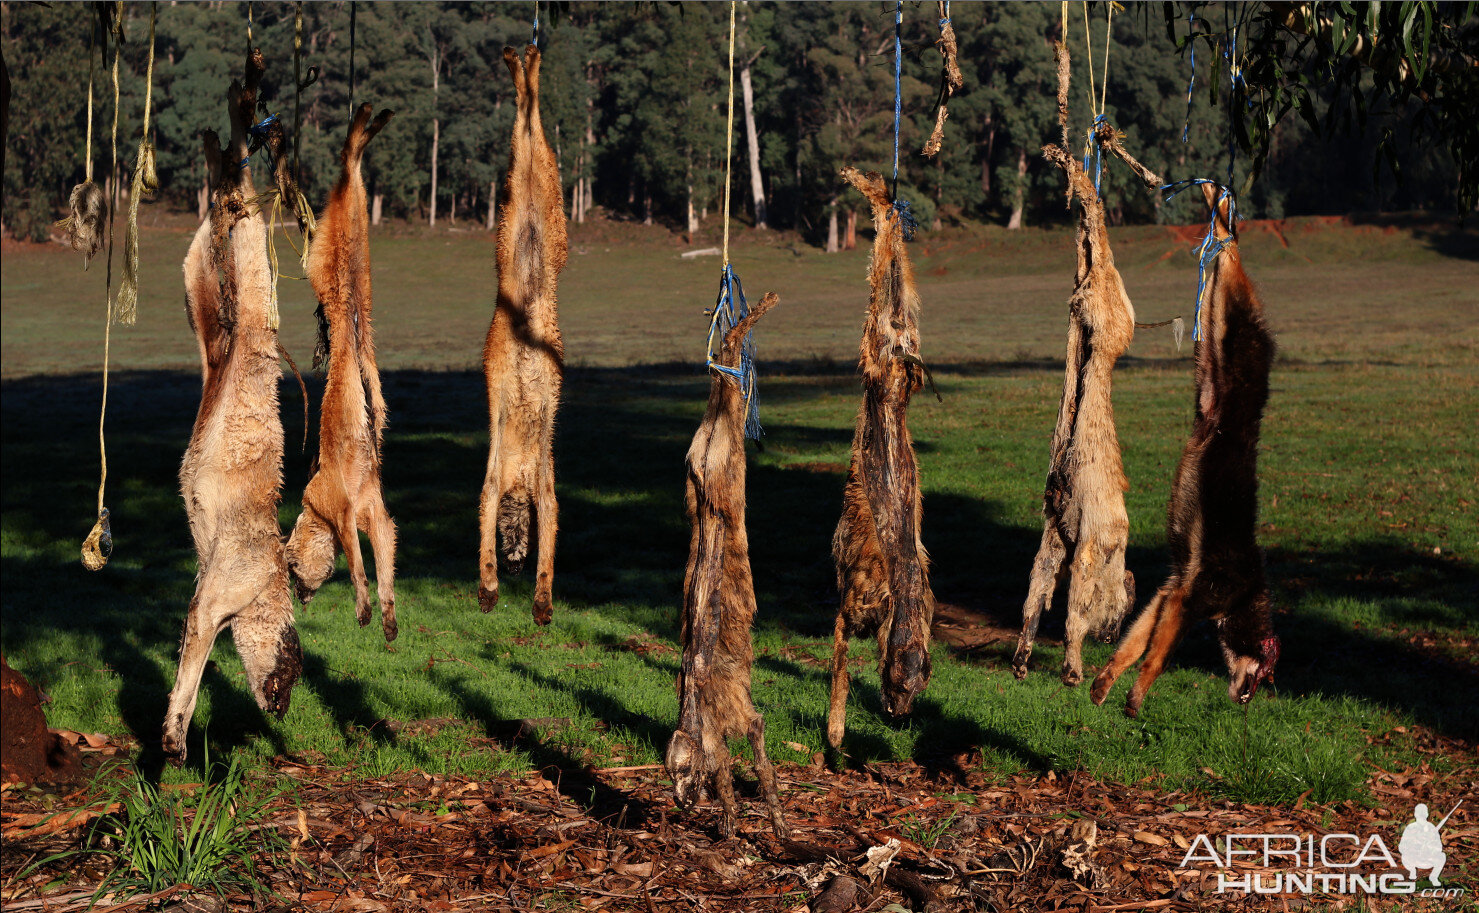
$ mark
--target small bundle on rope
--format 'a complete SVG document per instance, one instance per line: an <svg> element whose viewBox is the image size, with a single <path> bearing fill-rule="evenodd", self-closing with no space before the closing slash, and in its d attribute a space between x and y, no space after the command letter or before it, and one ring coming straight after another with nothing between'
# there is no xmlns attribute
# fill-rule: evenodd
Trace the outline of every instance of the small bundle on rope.
<svg viewBox="0 0 1479 913"><path fill-rule="evenodd" d="M137 319L138 275L139 263L138 210L141 199L146 196L152 196L158 189L154 147L150 138L150 119L152 104L152 80L155 44L156 4L151 1L148 57L147 61L142 136L136 158L130 193L128 218L126 223L123 275L113 310L113 319L123 325L133 325Z"/></svg>
<svg viewBox="0 0 1479 913"><path fill-rule="evenodd" d="M942 53L943 63L935 126L921 153L926 156L935 156L942 146L944 126L948 115L947 105L953 94L962 88L964 81L957 62L958 47L950 16L949 0L938 0L941 36L935 43Z"/></svg>
<svg viewBox="0 0 1479 913"><path fill-rule="evenodd" d="M90 24L88 55L87 125L84 149L85 180L73 188L69 198L69 215L53 224L62 233L73 250L83 252L85 269L104 243L103 225L108 211L105 193L94 181L94 167L92 149L94 105L95 64L99 53L106 54L107 37L111 30L111 24L103 4L99 4L97 9L99 21ZM96 51L97 37L100 32L103 36L102 49Z"/></svg>

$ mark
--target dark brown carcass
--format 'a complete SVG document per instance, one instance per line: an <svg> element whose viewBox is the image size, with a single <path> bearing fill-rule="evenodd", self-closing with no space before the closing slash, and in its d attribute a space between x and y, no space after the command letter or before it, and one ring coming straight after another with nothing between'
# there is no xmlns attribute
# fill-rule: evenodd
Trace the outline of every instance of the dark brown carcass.
<svg viewBox="0 0 1479 913"><path fill-rule="evenodd" d="M395 528L382 495L381 454L386 415L373 340L368 214L361 165L366 146L393 115L385 110L371 122L371 105L363 104L351 122L341 156L342 174L318 220L308 257L308 274L328 328L329 366L321 410L319 449L314 472L303 493L303 507L286 547L288 563L299 599L306 604L333 572L336 554L343 550L355 590L357 619L362 627L370 622L370 596L359 539L361 529L369 535L374 557L383 632L387 642L397 636L394 589Z"/></svg>
<svg viewBox="0 0 1479 913"><path fill-rule="evenodd" d="M746 526L745 394L734 378L714 370L707 410L687 455L686 508L692 530L689 557L685 576L682 632L683 658L677 684L680 706L679 724L667 747L665 766L674 780L677 803L687 808L704 799L712 789L721 803L723 835L734 835L738 818L727 738L746 736L753 747L761 788L777 836L788 836L779 800L775 775L764 745L764 722L751 701L752 623L756 608ZM726 367L739 368L742 343L757 321L779 301L772 292L725 334L716 362Z"/></svg>
<svg viewBox="0 0 1479 913"><path fill-rule="evenodd" d="M869 199L876 233L869 270L870 299L861 342L859 365L865 395L856 423L841 518L832 541L841 602L835 624L828 740L832 748L841 748L849 687L848 637L876 635L879 641L883 710L895 719L909 714L914 698L926 688L931 672L929 645L935 605L928 574L928 558L920 539L921 507L918 466L906 420L908 404L925 380L918 333L919 301L910 260L905 250L903 217L892 206L882 175L844 167L841 175Z"/></svg>
<svg viewBox="0 0 1479 913"><path fill-rule="evenodd" d="M567 238L558 165L543 132L539 103L540 52L530 44L522 61L512 49L503 50L517 93L517 113L512 135L506 199L500 220L497 254L499 277L497 300L483 355L490 419L490 446L480 510L480 602L483 612L491 611L498 601L497 559L500 551L512 572L519 573L529 553L531 516L537 532L537 567L532 612L536 624L549 624L552 612L552 585L557 516L553 458L554 425L563 378L563 344L558 322L556 283L567 257Z"/></svg>
<svg viewBox="0 0 1479 913"><path fill-rule="evenodd" d="M1118 677L1144 655L1137 679L1126 700L1125 713L1134 718L1187 625L1201 619L1214 619L1230 678L1229 697L1243 705L1252 699L1262 682L1272 679L1281 644L1272 631L1270 594L1265 580L1263 554L1256 541L1257 499L1257 451L1275 344L1265 322L1260 299L1242 267L1228 196L1203 184L1208 203L1214 210L1213 241L1223 245L1209 266L1202 315L1202 339L1196 343L1196 411L1193 431L1175 473L1168 515L1168 537L1172 554L1172 573L1126 633L1111 660L1094 681L1090 698L1101 705Z"/></svg>
<svg viewBox="0 0 1479 913"><path fill-rule="evenodd" d="M236 165L247 157L247 127L253 115L262 68L260 52L249 55L245 84L234 81L229 92L232 135L224 169L214 135L207 133L208 157L216 188L209 223L197 232L185 261L186 312L202 353L203 397L179 476L199 564L196 593L188 608L177 675L164 722L163 749L176 762L184 760L186 733L204 670L216 636L229 624L254 697L262 710L283 716L301 669L302 655L295 627L278 512L284 435L278 409L279 354L273 276L268 257L264 213L250 202L255 197L249 167Z"/></svg>

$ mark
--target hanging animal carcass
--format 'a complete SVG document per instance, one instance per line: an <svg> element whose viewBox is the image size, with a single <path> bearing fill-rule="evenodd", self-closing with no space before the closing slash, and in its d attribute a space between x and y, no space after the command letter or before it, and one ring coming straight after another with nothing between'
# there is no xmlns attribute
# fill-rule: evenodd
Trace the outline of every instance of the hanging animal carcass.
<svg viewBox="0 0 1479 913"><path fill-rule="evenodd" d="M879 641L883 710L895 719L909 714L914 698L925 689L931 674L929 647L935 604L928 577L928 558L920 539L921 507L918 466L906 421L908 404L925 380L918 333L919 298L904 241L903 214L894 209L881 174L864 174L849 166L840 174L869 200L876 233L869 266L870 299L861 342L859 364L865 396L857 418L845 490L843 512L832 543L841 601L835 624L828 739L832 748L841 748L849 688L848 637L876 635Z"/></svg>
<svg viewBox="0 0 1479 913"><path fill-rule="evenodd" d="M1030 576L1029 593L1023 608L1023 626L1013 660L1015 676L1024 679L1041 615L1051 606L1055 588L1069 576L1062 680L1067 685L1082 682L1082 641L1090 633L1111 642L1134 599L1134 577L1125 567L1129 525L1123 496L1128 487L1115 426L1112 399L1113 369L1133 338L1135 322L1134 310L1115 265L1108 238L1103 204L1090 177L1064 146L1044 146L1044 157L1066 172L1070 194L1081 201L1076 234L1077 264L1074 290L1070 299L1064 387L1050 450L1050 462L1043 503L1044 531ZM1066 72L1061 74L1060 110L1066 118ZM1067 57L1060 44L1060 69L1066 71Z"/></svg>
<svg viewBox="0 0 1479 913"><path fill-rule="evenodd" d="M543 133L538 99L540 52L530 44L522 61L511 48L503 52L517 92L517 109L512 138L506 198L500 220L497 254L499 277L497 300L483 355L490 419L490 447L480 511L480 606L487 613L497 604L499 592L497 562L500 551L510 570L519 573L528 555L532 511L537 533L537 569L532 611L536 624L548 624L552 613L552 580L557 521L553 458L554 424L563 376L563 343L558 323L556 285L567 258L567 235L557 163Z"/></svg>
<svg viewBox="0 0 1479 913"><path fill-rule="evenodd" d="M207 159L216 187L211 215L195 236L184 263L187 313L202 354L203 396L180 473L181 488L198 557L197 589L187 612L178 671L164 722L163 751L175 762L185 759L186 733L209 654L220 631L229 624L255 700L264 711L283 716L302 665L302 653L296 633L281 531L277 519L283 448L283 431L278 409L279 358L273 281L263 212L251 204L254 194L249 168L242 164L248 151L247 128L254 113L262 66L260 51L248 56L245 83L233 82L229 94L232 135L224 169L215 134L206 133ZM224 289L217 284L217 272L224 276Z"/></svg>
<svg viewBox="0 0 1479 913"><path fill-rule="evenodd" d="M690 808L714 790L722 806L722 834L734 835L738 819L727 738L747 736L755 753L756 767L776 835L788 836L778 796L776 778L764 745L764 721L751 702L752 626L756 608L746 526L745 394L736 379L714 370L707 410L687 455L686 507L692 533L685 579L682 624L683 658L678 678L680 722L668 745L665 761L679 805ZM772 292L726 333L716 362L726 368L739 369L742 344L757 321L779 301Z"/></svg>
<svg viewBox="0 0 1479 913"><path fill-rule="evenodd" d="M370 596L359 539L361 529L369 535L374 557L383 632L387 642L397 636L394 596L395 528L382 495L381 458L386 411L374 349L367 207L361 164L366 146L393 115L385 110L371 122L372 106L364 103L354 115L341 154L342 174L318 220L308 257L308 274L327 326L329 365L321 409L319 450L311 478L303 493L303 508L287 544L287 560L298 597L305 605L333 572L337 552L343 550L355 590L357 619L362 627L370 622Z"/></svg>
<svg viewBox="0 0 1479 913"><path fill-rule="evenodd" d="M1265 322L1262 303L1242 267L1228 193L1202 186L1214 214L1210 243L1222 245L1208 269L1201 338L1196 347L1194 428L1175 473L1168 515L1168 537L1172 554L1172 573L1126 633L1111 660L1094 681L1090 698L1101 705L1118 677L1144 655L1139 674L1126 700L1125 713L1134 718L1188 623L1205 618L1214 620L1230 677L1229 697L1243 705L1251 700L1262 683L1272 678L1281 646L1271 627L1271 600L1264 574L1263 554L1256 541L1257 499L1257 451L1275 344Z"/></svg>

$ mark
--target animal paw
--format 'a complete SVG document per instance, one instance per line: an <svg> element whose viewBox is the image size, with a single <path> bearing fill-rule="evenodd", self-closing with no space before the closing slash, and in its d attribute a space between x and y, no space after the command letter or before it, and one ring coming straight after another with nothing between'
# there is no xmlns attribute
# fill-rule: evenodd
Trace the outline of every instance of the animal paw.
<svg viewBox="0 0 1479 913"><path fill-rule="evenodd" d="M394 612L394 606L391 602L390 604L382 605L382 626L385 639L388 643L395 640L398 635L398 626Z"/></svg>
<svg viewBox="0 0 1479 913"><path fill-rule="evenodd" d="M292 574L292 580L296 597L301 604L306 605L310 603L316 594L316 588L311 587L295 574Z"/></svg>
<svg viewBox="0 0 1479 913"><path fill-rule="evenodd" d="M1099 706L1103 704L1113 684L1103 673L1093 681L1090 693L1090 700L1094 705Z"/></svg>
<svg viewBox="0 0 1479 913"><path fill-rule="evenodd" d="M548 594L537 594L532 605L532 613L534 622L540 626L548 625L552 618L552 600Z"/></svg>
<svg viewBox="0 0 1479 913"><path fill-rule="evenodd" d="M492 612L497 605L499 597L498 588L496 584L491 590L485 588L480 585L478 591L478 598L481 611L486 614Z"/></svg>
<svg viewBox="0 0 1479 913"><path fill-rule="evenodd" d="M1081 670L1073 669L1069 668L1064 670L1062 676L1062 681L1065 686L1071 687L1075 687L1081 683L1083 679L1083 675Z"/></svg>

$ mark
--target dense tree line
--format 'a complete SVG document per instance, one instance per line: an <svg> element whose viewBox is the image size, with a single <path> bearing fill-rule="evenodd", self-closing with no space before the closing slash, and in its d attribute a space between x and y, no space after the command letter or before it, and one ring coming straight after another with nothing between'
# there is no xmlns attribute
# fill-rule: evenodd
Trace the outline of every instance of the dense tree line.
<svg viewBox="0 0 1479 913"><path fill-rule="evenodd" d="M369 157L373 216L491 224L507 154L514 91L501 59L504 45L521 46L530 39L534 4L359 3L332 2L303 5L303 63L321 75L302 95L301 182L311 201L325 198L348 117L353 54L353 98L398 112ZM578 222L592 212L694 229L721 206L727 91L728 3L572 3L542 7L545 124L560 161L569 213ZM893 3L753 3L740 5L736 93L749 84L754 111L735 115L734 209L739 218L797 231L817 244L848 246L864 205L842 189L836 172L844 162L889 173L893 165ZM951 102L943 152L931 161L918 153L932 126L941 65L935 3L905 3L900 193L925 227L963 219L1018 226L1065 218L1059 177L1040 159L1039 147L1057 133L1051 42L1061 33L1059 3L960 3L951 8L966 86ZM1187 26L1166 23L1159 5L1134 4L1115 18L1104 83L1105 4L1088 13L1097 88L1127 147L1165 178L1226 177L1230 159L1241 187L1253 159L1230 143L1227 59L1199 46L1196 89L1188 106L1191 62L1183 47ZM1244 214L1268 217L1359 209L1453 209L1457 202L1455 163L1441 143L1403 143L1412 99L1363 112L1365 129L1326 133L1331 96L1309 63L1312 113L1278 120L1268 144L1267 164L1242 200ZM241 66L251 9L253 40L268 58L265 100L289 124L294 114L293 3L183 3L159 5L154 121L163 199L178 208L201 208L206 201L198 132L227 129L223 89ZM3 208L7 231L41 239L83 172L91 17L84 4L5 4L3 14L4 55L14 86ZM126 4L119 126L119 158L130 159L140 131L149 6ZM1105 165L1105 193L1114 219L1185 221L1196 211L1192 201L1160 202L1137 186L1121 166ZM107 173L113 108L108 63L94 54L94 155L100 175ZM1067 37L1075 59L1074 121L1080 136L1091 120L1083 5L1075 3ZM1404 166L1401 183L1374 167L1383 139L1395 139ZM1203 31L1227 11L1219 4L1202 4ZM759 191L751 189L750 120Z"/></svg>

